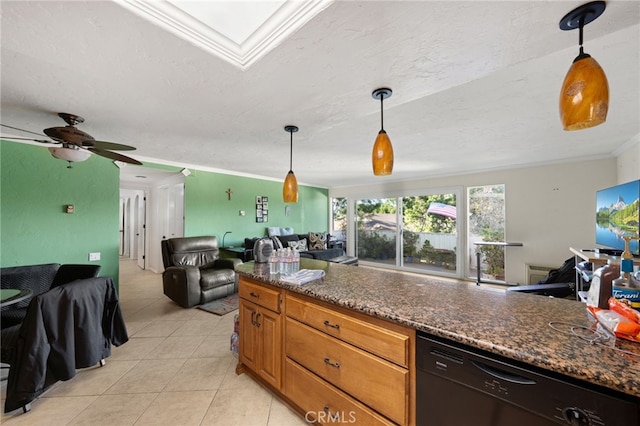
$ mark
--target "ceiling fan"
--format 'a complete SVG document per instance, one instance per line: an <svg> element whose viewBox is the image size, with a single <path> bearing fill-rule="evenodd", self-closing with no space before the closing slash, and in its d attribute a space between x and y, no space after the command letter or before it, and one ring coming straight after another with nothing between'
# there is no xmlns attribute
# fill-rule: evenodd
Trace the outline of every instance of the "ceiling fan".
<svg viewBox="0 0 640 426"><path fill-rule="evenodd" d="M84 118L70 113L58 113L58 116L62 118L67 124L67 126L52 127L43 130L44 134L52 140L43 139L12 137L4 137L5 139L24 140L29 140L42 143L61 145L54 147L50 147L49 150L54 157L70 162L68 163L85 161L89 158L91 153L95 154L99 156L126 163L137 165L143 165L140 161L134 159L113 151L126 151L135 150L136 148L132 146L95 140L92 136L78 129L76 125L84 122ZM26 130L7 125L1 124L1 126L20 131L40 136L44 135ZM70 163L68 168L71 168Z"/></svg>

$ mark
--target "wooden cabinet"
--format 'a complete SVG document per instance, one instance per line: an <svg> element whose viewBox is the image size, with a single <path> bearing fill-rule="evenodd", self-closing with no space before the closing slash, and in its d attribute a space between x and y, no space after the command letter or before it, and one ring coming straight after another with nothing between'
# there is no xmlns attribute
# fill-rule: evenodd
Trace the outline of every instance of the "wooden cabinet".
<svg viewBox="0 0 640 426"><path fill-rule="evenodd" d="M316 410L321 406L323 411L342 418L352 414L364 417L357 419L357 423L367 424L412 424L414 417L411 406L415 376L411 366L415 341L415 331L377 319L326 304L298 295L287 293L285 300L285 354L286 358L284 395L306 410ZM295 374L298 379L314 383L315 400L309 402L311 391L301 392L290 375ZM327 423L333 421L328 415Z"/></svg>
<svg viewBox="0 0 640 426"><path fill-rule="evenodd" d="M240 323L240 362L276 389L280 389L282 382L282 321L280 311L282 296L281 290L242 278L239 279L239 289L240 301L239 305Z"/></svg>
<svg viewBox="0 0 640 426"><path fill-rule="evenodd" d="M393 425L393 423L339 389L325 381L290 359L286 359L285 363L284 384L285 393L306 413L306 420L316 422L320 424L356 424L372 426L385 425Z"/></svg>
<svg viewBox="0 0 640 426"><path fill-rule="evenodd" d="M238 372L248 368L254 377L267 384L293 405L307 420L322 424L335 424L339 422L372 425L415 425L415 330L253 280L240 276L239 284L240 306L240 351Z"/></svg>

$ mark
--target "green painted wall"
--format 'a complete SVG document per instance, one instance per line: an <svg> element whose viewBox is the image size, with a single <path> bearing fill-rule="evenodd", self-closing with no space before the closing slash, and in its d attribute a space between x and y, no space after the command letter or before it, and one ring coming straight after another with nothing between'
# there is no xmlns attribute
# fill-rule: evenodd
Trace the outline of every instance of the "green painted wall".
<svg viewBox="0 0 640 426"><path fill-rule="evenodd" d="M185 236L210 235L218 235L220 245L225 231L232 231L225 237L225 245L239 246L245 238L266 235L266 226L293 227L296 232L328 231L329 221L328 190L324 189L299 185L299 203L285 204L282 199L282 182L194 170L191 174L185 178ZM256 223L256 199L257 195L269 197L268 222ZM289 206L289 215L285 215L285 206ZM232 192L230 200L227 193L228 188ZM241 216L239 211L244 211L245 215Z"/></svg>
<svg viewBox="0 0 640 426"><path fill-rule="evenodd" d="M109 160L94 156L82 163L75 163L72 169L66 169L66 163L51 156L46 148L0 140L0 267L54 262L61 263L88 263L88 252L101 252L101 276L112 276L117 285L119 268L119 169ZM221 239L226 231L233 231L225 239L225 245L240 245L245 238L266 235L266 226L292 227L298 232L327 231L329 222L328 190L305 186L299 186L299 203L286 205L282 200L282 183L278 182L197 170L192 170L192 174L185 179L185 236L216 235ZM255 199L257 195L269 196L269 222L257 223L255 217ZM75 204L75 214L66 214L63 208L67 204ZM147 165L170 170L181 170L175 167L149 164ZM232 191L231 201L225 193L230 187ZM285 216L285 206L289 206L290 214ZM240 210L245 210L245 216L238 215Z"/></svg>
<svg viewBox="0 0 640 426"><path fill-rule="evenodd" d="M88 252L100 252L101 276L111 276L117 286L119 267L118 263L119 239L118 223L119 205L119 171L112 161L91 155L87 161L73 164L73 168L69 169L64 161L52 157L46 148L4 141L0 141L0 266L11 266L46 263L88 263ZM66 214L64 206L72 203L75 207L74 214Z"/></svg>

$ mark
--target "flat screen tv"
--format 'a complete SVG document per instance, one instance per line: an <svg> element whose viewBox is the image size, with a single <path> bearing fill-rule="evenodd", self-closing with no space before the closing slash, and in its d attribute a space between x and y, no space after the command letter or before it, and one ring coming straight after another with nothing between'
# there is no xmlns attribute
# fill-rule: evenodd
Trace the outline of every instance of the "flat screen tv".
<svg viewBox="0 0 640 426"><path fill-rule="evenodd" d="M615 249L624 250L625 242L622 237L628 235L637 237L640 229L640 179L597 191L596 198L596 244ZM630 240L630 251L636 256L640 255L639 244L637 240Z"/></svg>

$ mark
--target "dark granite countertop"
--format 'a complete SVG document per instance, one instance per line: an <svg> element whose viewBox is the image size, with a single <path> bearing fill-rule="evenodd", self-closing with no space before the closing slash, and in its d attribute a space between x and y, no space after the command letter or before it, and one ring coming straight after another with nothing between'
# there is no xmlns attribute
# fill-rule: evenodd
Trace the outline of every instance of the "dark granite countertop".
<svg viewBox="0 0 640 426"><path fill-rule="evenodd" d="M299 286L279 281L279 275L269 275L268 264L244 263L237 268L240 274L330 303L394 322L574 378L640 397L640 344L613 338L609 343L593 344L572 334L571 325L591 328L595 323L587 312L584 304L576 301L517 293L432 277L422 277L390 271L344 265L308 259L301 259L301 268L325 270L324 279Z"/></svg>

